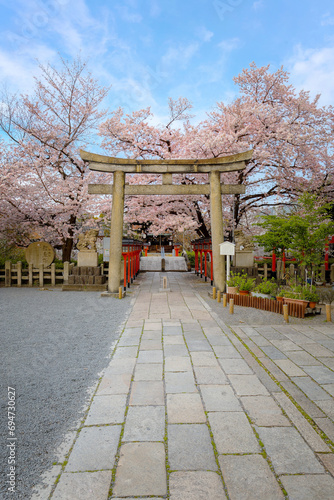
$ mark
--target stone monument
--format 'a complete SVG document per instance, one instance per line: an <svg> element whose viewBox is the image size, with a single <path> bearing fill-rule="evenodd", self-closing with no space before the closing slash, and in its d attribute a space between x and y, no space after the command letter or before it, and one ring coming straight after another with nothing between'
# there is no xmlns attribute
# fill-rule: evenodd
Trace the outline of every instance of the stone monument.
<svg viewBox="0 0 334 500"><path fill-rule="evenodd" d="M30 244L25 251L25 256L28 264L32 264L34 268L39 268L42 264L45 268L51 265L55 257L55 253L53 247L47 242L40 241L36 242Z"/></svg>
<svg viewBox="0 0 334 500"><path fill-rule="evenodd" d="M236 247L235 245L234 267L253 267L254 263L254 245L251 236L246 235L240 230L236 230L235 233Z"/></svg>
<svg viewBox="0 0 334 500"><path fill-rule="evenodd" d="M91 229L83 233L79 234L79 237L77 245L78 253L78 267L83 267L87 266L90 267L94 267L98 266L98 255L96 245L97 236L99 231L95 229Z"/></svg>

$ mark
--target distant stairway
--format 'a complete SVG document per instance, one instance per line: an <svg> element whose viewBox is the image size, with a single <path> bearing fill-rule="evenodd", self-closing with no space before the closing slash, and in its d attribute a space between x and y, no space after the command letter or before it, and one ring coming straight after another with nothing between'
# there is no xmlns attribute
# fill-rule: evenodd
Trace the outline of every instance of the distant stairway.
<svg viewBox="0 0 334 500"><path fill-rule="evenodd" d="M141 257L140 266L140 271L147 271L158 272L163 270L162 265L163 267L162 257L159 255L154 255L156 256ZM187 272L187 265L184 257L170 257L168 256L164 258L165 264L165 272L171 271L176 272Z"/></svg>

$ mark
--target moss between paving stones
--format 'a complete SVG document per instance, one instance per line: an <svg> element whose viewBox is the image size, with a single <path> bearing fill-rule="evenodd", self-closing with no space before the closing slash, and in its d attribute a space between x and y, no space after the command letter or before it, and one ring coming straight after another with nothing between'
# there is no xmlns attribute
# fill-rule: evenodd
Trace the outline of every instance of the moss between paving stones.
<svg viewBox="0 0 334 500"><path fill-rule="evenodd" d="M267 368L263 364L258 357L254 354L250 348L240 336L231 328L231 330L236 337L252 356L283 392L296 407L299 411L310 424L317 433L334 452L334 443L319 427L316 423L306 412L283 386Z"/></svg>

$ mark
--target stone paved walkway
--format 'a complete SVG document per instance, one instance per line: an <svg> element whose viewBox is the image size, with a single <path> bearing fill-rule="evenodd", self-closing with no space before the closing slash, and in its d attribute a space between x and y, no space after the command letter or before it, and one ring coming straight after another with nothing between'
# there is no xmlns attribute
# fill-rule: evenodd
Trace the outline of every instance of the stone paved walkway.
<svg viewBox="0 0 334 500"><path fill-rule="evenodd" d="M55 467L55 472L61 474L51 496L52 500L87 500L167 498L171 500L275 500L287 498L291 500L332 500L334 496L334 400L334 325L284 325L282 316L277 315L278 324L257 326L244 325L228 327L210 307L210 300L204 300L191 286L194 278L186 273L168 273L168 292L161 291L161 273L148 273L139 278L141 282L131 314L93 399L85 420L81 425L75 441L64 462Z"/></svg>

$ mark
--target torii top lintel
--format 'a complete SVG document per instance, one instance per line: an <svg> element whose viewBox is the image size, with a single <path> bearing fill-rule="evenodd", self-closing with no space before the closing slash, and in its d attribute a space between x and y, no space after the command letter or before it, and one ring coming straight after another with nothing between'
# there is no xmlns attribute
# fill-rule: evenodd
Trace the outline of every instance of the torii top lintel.
<svg viewBox="0 0 334 500"><path fill-rule="evenodd" d="M246 167L246 164L252 159L253 150L237 154L217 158L201 159L171 159L165 160L154 159L150 160L142 159L127 159L112 157L91 153L81 150L80 155L82 159L89 162L89 168L94 171L111 172L122 171L126 173L145 173L149 174L178 173L209 173L213 171L228 172L242 170Z"/></svg>

